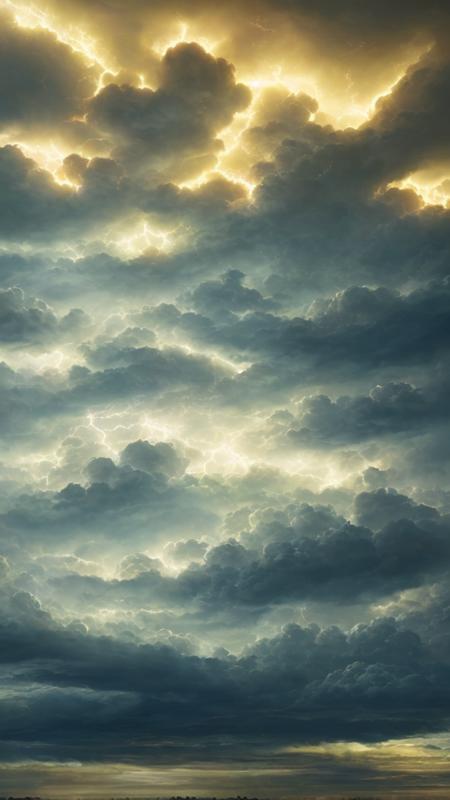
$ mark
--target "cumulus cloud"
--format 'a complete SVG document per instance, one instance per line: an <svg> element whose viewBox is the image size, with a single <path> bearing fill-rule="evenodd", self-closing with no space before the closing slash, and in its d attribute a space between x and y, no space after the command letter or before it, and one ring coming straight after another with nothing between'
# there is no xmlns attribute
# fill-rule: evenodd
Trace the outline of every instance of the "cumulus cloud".
<svg viewBox="0 0 450 800"><path fill-rule="evenodd" d="M90 322L89 317L80 309L73 309L63 317L59 319L45 302L34 298L26 299L22 290L17 287L0 290L0 339L6 343L27 342L31 344L55 337L63 337L68 334L75 334L81 327L86 331Z"/></svg>
<svg viewBox="0 0 450 800"><path fill-rule="evenodd" d="M142 441L138 441L129 444L121 453L121 463L132 466L135 469L140 469L151 474L156 473L161 473L169 477L182 475L188 465L188 461L178 454L173 445L165 443L160 443L153 445L148 442Z"/></svg>
<svg viewBox="0 0 450 800"><path fill-rule="evenodd" d="M98 578L74 576L59 579L57 590L75 598L81 594L90 606L109 601L114 607L125 603L137 608L146 601L152 606L162 600L170 607L202 607L204 612L215 613L218 609L250 606L268 608L274 605L303 600L348 604L371 601L417 586L448 571L450 554L448 519L440 516L436 509L420 504L393 491L379 490L358 495L355 502L356 526L344 521L330 509L303 507L297 509L289 508L287 513L262 516L252 530L243 534L242 541L230 539L207 549L202 563L191 563L175 577L165 575L154 560L143 556L138 559L139 566L135 575L128 574L119 581L108 582ZM200 542L191 541L166 546L165 551L169 558L189 562L191 554L200 555ZM131 556L132 563L139 557Z"/></svg>
<svg viewBox="0 0 450 800"><path fill-rule="evenodd" d="M109 560L128 555L130 540L138 550L151 549L163 544L176 533L180 535L187 529L207 533L218 526L216 504L224 490L219 486L215 492L197 478L184 474L189 461L173 445L166 443L153 443L140 440L126 446L119 455L117 462L106 456L92 458L85 466L80 482L70 482L57 491L37 491L11 498L3 513L3 531L1 535L5 553L13 552L16 559L23 560L23 554L17 553L17 546L21 541L34 556L39 555L42 545L46 548L45 552L68 555L74 549L77 558L101 560L107 546ZM7 531L15 530L16 544L9 543ZM73 566L74 573L80 573L76 560ZM96 537L92 538L92 525L97 529ZM152 559L151 564L157 569L159 561ZM143 555L143 564L148 556Z"/></svg>
<svg viewBox="0 0 450 800"><path fill-rule="evenodd" d="M425 428L438 425L447 419L447 392L445 382L418 388L406 383L391 383L375 386L367 395L339 396L335 400L324 394L308 396L298 403L294 413L280 410L274 413L268 421L268 433L280 446L317 448L323 446L335 447L364 442L368 440L394 436L405 434L422 436Z"/></svg>
<svg viewBox="0 0 450 800"><path fill-rule="evenodd" d="M207 735L212 749L223 734L241 745L251 736L261 745L268 740L263 731L270 725L270 746L274 747L294 736L297 741L320 741L324 734L331 740L353 739L374 740L374 721L388 734L416 732L419 716L421 733L443 724L449 703L438 682L449 672L445 659L431 659L427 645L412 631L388 618L355 627L348 635L338 628L287 626L281 634L248 647L240 658L201 658L183 654L165 643L139 646L57 625L29 595L13 596L8 611L8 624L1 627L3 664L20 664L23 679L43 682L43 686L13 721L10 704L3 699L2 736L6 737L8 728L26 730L41 742L40 748L59 746L64 755L91 760L90 748L99 735L101 739L100 753L106 756L112 748L127 760L132 751L128 731L134 742L157 741L162 731L182 747L199 746ZM279 719L277 709L288 702L290 710L288 718ZM54 707L57 702L60 727L55 731ZM266 701L261 712L260 695L264 690ZM353 703L358 703L358 719L352 712ZM77 687L84 687L81 704ZM65 721L71 719L70 736ZM325 720L323 714L325 705L329 710ZM424 712L424 698L430 711Z"/></svg>
<svg viewBox="0 0 450 800"><path fill-rule="evenodd" d="M158 90L138 89L129 85L109 84L89 102L88 121L102 132L111 135L116 157L142 172L142 168L184 181L213 166L221 144L216 134L231 122L234 113L244 110L252 97L247 87L235 81L233 67L223 59L216 59L194 43L178 45L168 50L161 62Z"/></svg>
<svg viewBox="0 0 450 800"><path fill-rule="evenodd" d="M166 545L164 549L164 554L171 560L177 562L184 562L201 561L208 548L207 542L194 539L190 539L186 540L180 540L176 542L171 542Z"/></svg>
<svg viewBox="0 0 450 800"><path fill-rule="evenodd" d="M126 190L122 185L122 173L116 162L106 158L96 158L87 164L84 173L83 189L78 192L71 186L55 182L51 173L31 158L26 157L19 146L7 145L0 148L0 173L4 191L1 202L2 218L0 229L0 238L22 244L31 239L46 243L51 233L58 240L67 240L81 231L89 231L100 219L116 218L126 200ZM99 216L94 221L92 214L94 209Z"/></svg>
<svg viewBox="0 0 450 800"><path fill-rule="evenodd" d="M14 24L9 16L2 11L0 73L2 77L0 87L1 109L0 117L2 126L30 134L30 131L44 133L52 125L61 125L72 117L83 112L85 102L95 91L98 69L87 68L83 58L60 42L49 32L21 28Z"/></svg>

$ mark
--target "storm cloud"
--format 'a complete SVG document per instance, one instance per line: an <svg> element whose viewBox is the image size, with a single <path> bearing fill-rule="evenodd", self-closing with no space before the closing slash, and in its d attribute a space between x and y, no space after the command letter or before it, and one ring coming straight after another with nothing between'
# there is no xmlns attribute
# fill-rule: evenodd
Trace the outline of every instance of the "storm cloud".
<svg viewBox="0 0 450 800"><path fill-rule="evenodd" d="M374 793L446 796L450 778L448 766L450 511L449 403L450 289L449 7L443 0L385 2L256 0L209 3L79 0L26 2L0 2L0 606L0 792L6 796L221 795L292 797Z"/></svg>

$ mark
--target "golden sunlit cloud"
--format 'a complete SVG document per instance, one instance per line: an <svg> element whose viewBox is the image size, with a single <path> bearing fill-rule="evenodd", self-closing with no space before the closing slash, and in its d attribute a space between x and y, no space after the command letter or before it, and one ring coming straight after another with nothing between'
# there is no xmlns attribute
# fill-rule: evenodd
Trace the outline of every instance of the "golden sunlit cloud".
<svg viewBox="0 0 450 800"><path fill-rule="evenodd" d="M389 188L396 188L404 190L413 190L423 201L425 205L440 206L446 208L450 200L450 177L446 177L436 182L431 183L427 182L419 175L412 175L400 181L390 183Z"/></svg>
<svg viewBox="0 0 450 800"><path fill-rule="evenodd" d="M166 39L156 41L151 44L151 48L162 58L168 50L175 47L179 44L195 42L208 52L214 54L216 49L220 46L220 41L214 40L196 31L192 24L181 21L176 24L176 33Z"/></svg>
<svg viewBox="0 0 450 800"><path fill-rule="evenodd" d="M293 754L309 754L321 757L329 757L351 763L360 762L366 769L369 765L375 770L399 775L432 774L438 772L447 773L450 777L450 755L448 735L444 733L442 736L414 737L407 739L389 740L373 744L357 742L341 742L294 746L288 747L285 752Z"/></svg>
<svg viewBox="0 0 450 800"><path fill-rule="evenodd" d="M301 69L296 73L286 72L281 65L274 65L269 71L265 71L261 73L245 75L239 78L251 89L255 99L258 99L262 91L269 88L273 88L282 87L292 94L296 94L300 92L304 92L316 98L320 93L317 83L314 79L306 77Z"/></svg>
<svg viewBox="0 0 450 800"><path fill-rule="evenodd" d="M57 26L49 14L33 5L24 4L10 0L0 0L0 6L11 12L17 25L29 29L40 29L54 34L58 41L70 47L73 51L78 53L84 57L88 64L97 66L104 72L115 74L115 70L104 59L98 50L97 44L92 37L88 35L82 30L73 25Z"/></svg>
<svg viewBox="0 0 450 800"><path fill-rule="evenodd" d="M359 104L353 101L351 105L346 107L344 113L340 116L336 117L336 127L346 127L347 125L358 128L366 122L368 122L375 113L377 109L377 104L383 99L389 97L404 77L407 72L403 72L394 79L389 85L372 97L368 103L364 104Z"/></svg>
<svg viewBox="0 0 450 800"><path fill-rule="evenodd" d="M217 166L213 169L205 172L196 178L178 184L179 188L186 188L192 190L198 189L208 183L215 178L219 177L223 178L231 183L236 183L243 187L249 200L257 185L256 183L249 180L244 176L232 170L224 169L220 166L222 158L219 158ZM223 155L229 155L227 153Z"/></svg>
<svg viewBox="0 0 450 800"><path fill-rule="evenodd" d="M73 152L71 148L64 148L59 142L58 144L51 140L44 143L35 141L25 142L7 134L4 134L0 136L0 147L8 145L19 148L25 157L32 159L40 169L44 170L50 174L54 182L61 186L65 186L75 191L79 191L80 185L67 177L64 172L63 165L64 159Z"/></svg>

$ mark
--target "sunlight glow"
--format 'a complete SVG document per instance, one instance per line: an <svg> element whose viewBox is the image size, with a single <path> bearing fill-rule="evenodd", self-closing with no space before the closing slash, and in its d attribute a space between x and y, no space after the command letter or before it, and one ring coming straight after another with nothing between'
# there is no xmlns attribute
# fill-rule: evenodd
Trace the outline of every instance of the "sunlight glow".
<svg viewBox="0 0 450 800"><path fill-rule="evenodd" d="M401 181L389 183L388 188L396 188L404 190L412 190L422 199L425 205L429 205L447 207L450 200L450 177L446 177L436 182L430 183L426 183L413 175L411 175Z"/></svg>
<svg viewBox="0 0 450 800"><path fill-rule="evenodd" d="M19 148L25 157L33 160L39 168L47 172L51 175L54 182L61 186L66 186L78 192L80 185L69 179L65 175L63 169L63 163L65 158L72 153L72 149L63 150L60 145L52 141L46 143L30 142L26 143L22 141L16 140L11 141L7 134L0 138L0 146L4 146L8 145Z"/></svg>
<svg viewBox="0 0 450 800"><path fill-rule="evenodd" d="M163 57L169 49L176 47L178 44L194 42L202 47L206 52L213 53L220 43L219 41L214 41L209 38L202 35L198 35L192 31L192 26L185 22L181 21L178 24L178 32L173 36L165 40L160 40L153 43L152 48L159 56Z"/></svg>
<svg viewBox="0 0 450 800"><path fill-rule="evenodd" d="M374 769L382 769L387 767L394 773L401 773L406 772L410 774L428 772L434 772L438 764L442 770L448 773L450 766L448 751L448 734L436 735L437 736L413 737L409 739L388 740L377 743L345 742L326 743L317 745L302 745L285 748L282 752L314 755L333 758L347 761L350 756L355 762L361 761L371 764Z"/></svg>
<svg viewBox="0 0 450 800"><path fill-rule="evenodd" d="M338 123L342 120L349 119L354 119L356 123L353 127L358 127L370 120L377 110L377 105L379 101L390 96L405 76L405 71L397 76L393 82L380 92L375 95L367 104L352 103L350 107L346 109L343 115L335 118Z"/></svg>
<svg viewBox="0 0 450 800"><path fill-rule="evenodd" d="M15 361L20 367L38 375L42 375L49 371L54 371L60 373L64 373L71 367L73 362L69 353L57 350L43 352L36 355L30 352L25 352L19 359L16 355Z"/></svg>
<svg viewBox="0 0 450 800"><path fill-rule="evenodd" d="M231 170L220 168L220 159L217 167L204 173L197 177L188 181L178 184L179 188L186 188L192 190L197 189L206 184L216 177L221 177L232 183L241 185L245 190L249 198L250 198L257 185L257 184L249 180L245 177Z"/></svg>
<svg viewBox="0 0 450 800"><path fill-rule="evenodd" d="M330 118L330 123L337 129L348 127L357 128L366 123L374 115L378 101L390 95L405 76L407 67L404 71L398 74L393 81L375 95L365 104L358 103L352 96L349 103L340 93L338 97L325 91L323 87L319 87L317 81L301 73L287 72L279 65L275 65L270 71L263 74L254 75L239 74L239 79L252 89L255 103L264 89L282 87L292 94L303 92L316 99L319 104L319 112Z"/></svg>
<svg viewBox="0 0 450 800"><path fill-rule="evenodd" d="M0 0L0 5L11 11L18 26L30 29L41 29L54 34L58 41L68 46L74 51L82 55L91 65L95 65L108 72L116 74L113 68L107 64L98 51L96 41L82 30L71 25L62 27L57 26L47 13L31 5L27 5L9 0Z"/></svg>
<svg viewBox="0 0 450 800"><path fill-rule="evenodd" d="M203 470L205 474L217 472L223 472L226 474L243 473L247 472L254 462L247 456L237 450L229 440L216 447L211 449L204 461L203 466Z"/></svg>
<svg viewBox="0 0 450 800"><path fill-rule="evenodd" d="M143 220L129 230L126 234L112 235L107 242L111 250L121 256L132 259L144 254L146 251L154 249L159 253L167 253L172 249L174 242L172 235L175 231L164 231L153 227L145 220Z"/></svg>

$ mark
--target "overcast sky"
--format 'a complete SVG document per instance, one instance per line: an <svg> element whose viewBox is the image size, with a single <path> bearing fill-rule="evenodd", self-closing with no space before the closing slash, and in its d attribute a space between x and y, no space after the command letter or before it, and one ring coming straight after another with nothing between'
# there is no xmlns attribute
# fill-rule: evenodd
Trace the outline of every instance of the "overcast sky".
<svg viewBox="0 0 450 800"><path fill-rule="evenodd" d="M448 371L450 347L450 4L443 0L38 0L0 0L0 793L59 798L233 793L278 798L355 795L418 799L448 797L450 782L450 380Z"/></svg>

